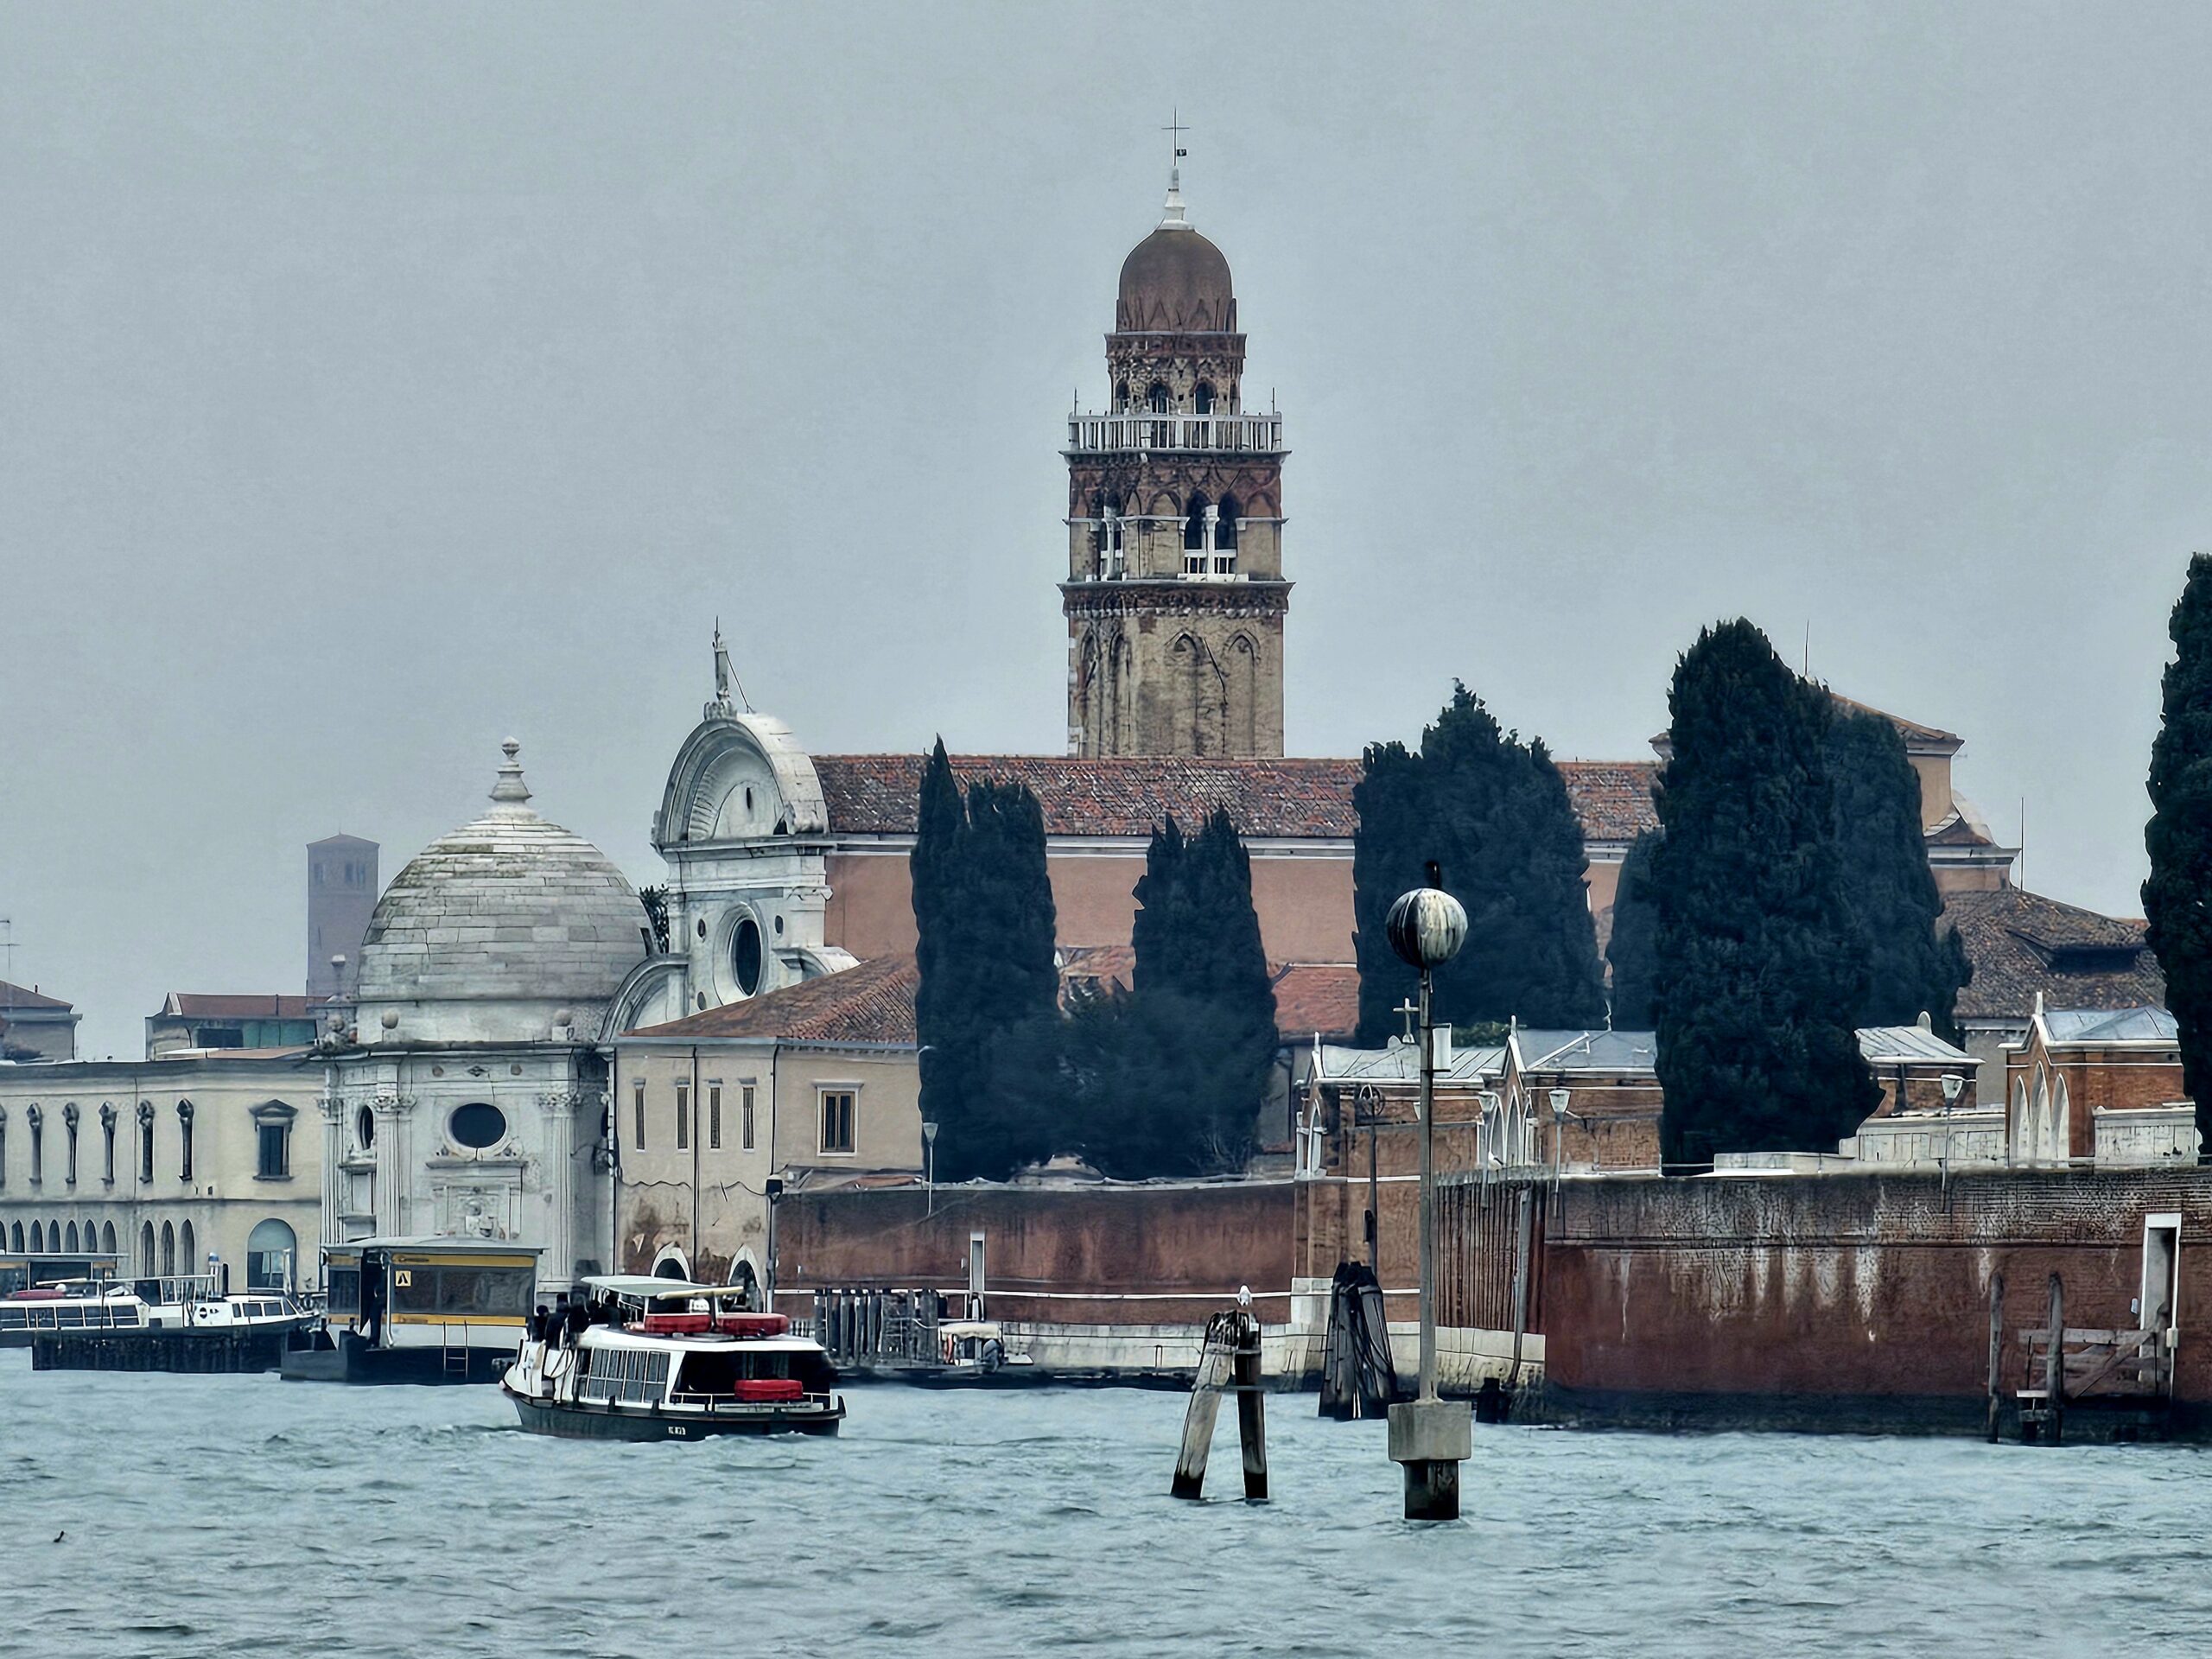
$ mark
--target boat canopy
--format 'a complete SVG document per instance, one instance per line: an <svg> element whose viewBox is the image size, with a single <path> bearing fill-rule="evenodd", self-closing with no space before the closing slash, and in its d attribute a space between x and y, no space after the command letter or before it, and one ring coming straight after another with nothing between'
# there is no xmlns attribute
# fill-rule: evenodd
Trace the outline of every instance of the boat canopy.
<svg viewBox="0 0 2212 1659"><path fill-rule="evenodd" d="M610 1295L641 1300L742 1298L753 1294L751 1287L737 1285L703 1285L660 1277L632 1274L587 1277L579 1282L590 1288Z"/></svg>
<svg viewBox="0 0 2212 1659"><path fill-rule="evenodd" d="M323 1244L323 1255L354 1255L365 1250L434 1250L442 1253L474 1253L541 1255L543 1246L468 1236L417 1235L410 1236L381 1236Z"/></svg>

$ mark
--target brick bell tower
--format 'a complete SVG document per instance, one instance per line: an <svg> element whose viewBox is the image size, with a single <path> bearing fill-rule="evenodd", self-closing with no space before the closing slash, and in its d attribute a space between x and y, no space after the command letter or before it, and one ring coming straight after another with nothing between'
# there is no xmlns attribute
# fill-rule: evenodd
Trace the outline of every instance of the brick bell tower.
<svg viewBox="0 0 2212 1659"><path fill-rule="evenodd" d="M1127 257L1121 270L1116 330L1106 338L1111 399L1109 413L1071 413L1069 424L1069 575L1061 589L1070 635L1069 753L1084 757L1173 755L1275 757L1283 753L1283 645L1289 589L1281 563L1282 429L1279 413L1246 413L1240 388L1245 353L1227 260L1187 222L1177 172L1172 172L1163 220Z"/></svg>

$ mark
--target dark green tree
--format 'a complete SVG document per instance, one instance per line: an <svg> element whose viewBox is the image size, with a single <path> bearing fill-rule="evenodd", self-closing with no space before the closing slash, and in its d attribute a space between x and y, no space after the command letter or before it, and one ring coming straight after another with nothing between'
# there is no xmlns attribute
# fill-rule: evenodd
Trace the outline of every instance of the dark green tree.
<svg viewBox="0 0 2212 1659"><path fill-rule="evenodd" d="M1172 819L1155 831L1135 893L1140 907L1132 927L1136 961L1132 993L1077 1007L1067 1027L1071 1071L1079 1077L1082 1151L1106 1173L1129 1178L1219 1172L1240 1168L1248 1159L1278 1046L1274 999L1251 894L1249 856L1226 813L1217 811L1196 836L1186 838Z"/></svg>
<svg viewBox="0 0 2212 1659"><path fill-rule="evenodd" d="M2164 671L2162 725L2154 744L2147 785L2153 811L2145 832L2151 871L2141 889L2150 942L2166 978L2167 1004L2177 1021L2185 1092L2195 1103L2203 1161L2212 1161L2212 912L2206 900L2212 893L2212 558L2198 553L2190 561L2183 592L2171 616L2169 632L2177 654Z"/></svg>
<svg viewBox="0 0 2212 1659"><path fill-rule="evenodd" d="M1657 916L1650 886L1651 861L1662 832L1646 830L1633 842L1618 874L1606 956L1611 969L1611 1025L1619 1030L1649 1030L1653 1025L1658 982L1656 953Z"/></svg>
<svg viewBox="0 0 2212 1659"><path fill-rule="evenodd" d="M1878 1090L1858 1049L1853 1021L1865 984L1858 938L1841 890L1825 747L1832 700L1789 671L1757 627L1743 619L1707 629L1679 663L1670 695L1671 750L1656 798L1664 836L1653 852L1651 887L1657 909L1657 1068L1663 1095L1661 1155L1668 1165L1702 1165L1723 1151L1824 1150L1854 1131L1878 1102Z"/></svg>
<svg viewBox="0 0 2212 1659"><path fill-rule="evenodd" d="M1838 708L1833 712L1826 757L1834 801L1834 821L1843 893L1853 916L1866 971L1866 990L1853 1017L1858 1026L1910 1026L1925 1012L1940 1034L1956 1041L1955 1001L1972 971L1962 942L1942 917L1942 900L1930 869L1921 822L1919 783L1895 726L1883 716Z"/></svg>
<svg viewBox="0 0 2212 1659"><path fill-rule="evenodd" d="M1391 1012L1414 983L1382 937L1382 921L1394 899L1419 882L1428 860L1440 863L1446 888L1465 906L1471 921L1466 948L1435 976L1438 1016L1464 1026L1516 1017L1531 1025L1574 1027L1599 1025L1605 1014L1603 977L1584 878L1587 868L1580 829L1560 775L1540 739L1526 743L1502 729L1478 697L1460 684L1413 757L1397 744L1370 747L1355 800L1362 810L1355 851L1356 951L1362 972L1362 1035L1372 1042L1395 1027Z"/></svg>
<svg viewBox="0 0 2212 1659"><path fill-rule="evenodd" d="M1354 842L1355 957L1358 970L1358 1043L1378 1047L1401 1027L1396 1010L1414 995L1417 984L1414 970L1398 957L1385 937L1384 924L1392 902L1418 882L1425 859L1436 855L1427 848L1420 759L1395 740L1369 746L1363 752L1362 776L1352 794L1357 822Z"/></svg>
<svg viewBox="0 0 2212 1659"><path fill-rule="evenodd" d="M917 842L910 860L917 930L917 1030L921 1046L922 1115L940 1125L935 1161L942 1179L1001 1178L1051 1152L1052 1128L1041 1106L1052 1086L1034 1071L1058 1022L1053 911L1041 810L1027 787L979 781L963 797L940 741L925 766L918 804Z"/></svg>

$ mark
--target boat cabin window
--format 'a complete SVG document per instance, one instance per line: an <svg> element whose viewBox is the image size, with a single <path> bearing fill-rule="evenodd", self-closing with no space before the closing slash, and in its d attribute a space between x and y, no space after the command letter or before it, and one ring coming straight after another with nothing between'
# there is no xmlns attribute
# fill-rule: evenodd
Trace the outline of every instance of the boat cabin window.
<svg viewBox="0 0 2212 1659"><path fill-rule="evenodd" d="M666 1352L618 1348L597 1348L583 1351L590 1369L578 1385L581 1398L601 1402L656 1403L664 1398L671 1356Z"/></svg>
<svg viewBox="0 0 2212 1659"><path fill-rule="evenodd" d="M392 1306L396 1314L523 1319L529 1313L536 1272L532 1267L488 1267L450 1263L440 1265L396 1265L393 1271Z"/></svg>
<svg viewBox="0 0 2212 1659"><path fill-rule="evenodd" d="M361 1271L358 1265L341 1267L334 1262L327 1268L327 1309L331 1315L352 1316L358 1313L360 1307Z"/></svg>

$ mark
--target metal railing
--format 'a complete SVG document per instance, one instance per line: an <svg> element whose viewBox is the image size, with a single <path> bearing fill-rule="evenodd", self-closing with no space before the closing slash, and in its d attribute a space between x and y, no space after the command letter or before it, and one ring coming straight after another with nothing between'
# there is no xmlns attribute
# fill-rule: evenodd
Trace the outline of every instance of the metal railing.
<svg viewBox="0 0 2212 1659"><path fill-rule="evenodd" d="M1179 450L1256 454L1276 454L1283 449L1282 416L1278 413L1244 414L1159 412L1146 410L1105 414L1077 414L1069 416L1069 451L1086 453L1143 452Z"/></svg>

